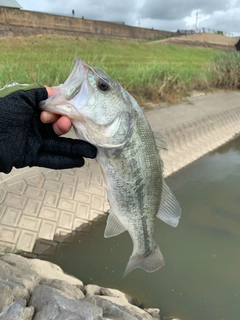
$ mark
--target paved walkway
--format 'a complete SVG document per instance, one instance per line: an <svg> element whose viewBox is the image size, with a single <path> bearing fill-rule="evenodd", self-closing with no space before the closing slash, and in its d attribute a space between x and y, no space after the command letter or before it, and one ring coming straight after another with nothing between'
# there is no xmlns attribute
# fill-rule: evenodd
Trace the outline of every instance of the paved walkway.
<svg viewBox="0 0 240 320"><path fill-rule="evenodd" d="M70 234L101 215L109 209L103 177L99 166L95 160L87 160L86 165L82 168L66 170L51 170L43 168L27 168L20 170L14 170L8 175L0 173L0 249L22 250L29 253L38 254L48 247L53 240L55 244L62 240ZM154 131L161 132L168 145L168 151L162 151L161 155L164 161L166 177L231 139L240 132L240 92L222 93L191 97L188 102L172 106L157 107L150 111L146 111L146 115ZM74 137L74 133L70 132L67 136Z"/></svg>

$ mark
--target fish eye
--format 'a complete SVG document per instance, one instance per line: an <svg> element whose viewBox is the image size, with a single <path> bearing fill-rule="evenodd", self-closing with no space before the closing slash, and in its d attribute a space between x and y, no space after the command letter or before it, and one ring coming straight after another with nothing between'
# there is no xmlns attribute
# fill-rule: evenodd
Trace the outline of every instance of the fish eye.
<svg viewBox="0 0 240 320"><path fill-rule="evenodd" d="M110 89L110 85L105 81L101 79L98 80L98 84L97 84L99 89L102 91L108 91Z"/></svg>

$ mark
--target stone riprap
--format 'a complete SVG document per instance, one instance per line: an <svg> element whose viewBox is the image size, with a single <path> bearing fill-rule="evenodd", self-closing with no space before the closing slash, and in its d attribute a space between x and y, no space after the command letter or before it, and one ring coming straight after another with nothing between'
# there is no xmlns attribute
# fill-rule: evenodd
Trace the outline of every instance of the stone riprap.
<svg viewBox="0 0 240 320"><path fill-rule="evenodd" d="M88 285L84 286L81 280L68 275L64 274L60 267L49 262L35 259L29 259L13 254L0 254L0 320L96 320L108 320L112 319L139 320L144 319L149 320L153 319L160 320L160 313L159 309L141 309L136 304L136 300L115 289L109 289L93 285Z"/></svg>
<svg viewBox="0 0 240 320"><path fill-rule="evenodd" d="M0 173L0 249L22 250L36 255L48 248L52 239L55 244L86 224L96 219L109 210L104 179L100 168L95 160L88 160L83 168L64 170L51 170L43 168L26 168L19 170L14 170L8 175ZM221 92L214 94L193 96L183 103L175 105L158 106L146 111L146 115L152 127L153 131L161 133L168 147L167 151L162 150L160 154L164 162L164 176L168 176L228 141L240 133L240 92ZM74 137L72 130L67 136Z"/></svg>

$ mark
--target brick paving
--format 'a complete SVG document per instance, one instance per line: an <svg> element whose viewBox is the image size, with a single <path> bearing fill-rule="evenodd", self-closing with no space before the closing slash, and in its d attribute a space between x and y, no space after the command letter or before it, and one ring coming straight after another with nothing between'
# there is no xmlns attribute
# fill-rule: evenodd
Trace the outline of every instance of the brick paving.
<svg viewBox="0 0 240 320"><path fill-rule="evenodd" d="M98 163L94 160L86 160L85 167L65 170L52 170L44 168L35 168L14 169L8 176L0 172L0 249L20 250L30 253L43 251L51 241L60 241L68 235L107 212L109 208L106 192L105 181ZM240 93L234 92L195 97L190 98L188 102L172 106L158 107L145 113L148 118L153 130L161 133L167 143L168 151L161 151L161 155L164 161L165 173L166 177L207 153L233 138L236 134L240 134ZM74 137L74 133L70 132L67 136ZM44 239L41 243L38 239Z"/></svg>

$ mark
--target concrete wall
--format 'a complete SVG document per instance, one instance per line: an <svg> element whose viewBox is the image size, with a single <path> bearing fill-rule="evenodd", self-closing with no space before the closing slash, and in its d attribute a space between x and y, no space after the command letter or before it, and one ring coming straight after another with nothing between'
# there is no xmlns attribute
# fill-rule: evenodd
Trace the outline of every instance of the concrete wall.
<svg viewBox="0 0 240 320"><path fill-rule="evenodd" d="M121 39L135 39L139 40L146 39L158 39L166 36L168 37L173 35L172 32L149 29L129 26L122 24L90 20L50 14L20 10L12 8L0 7L0 36L27 36L37 34L55 33L65 35L73 35Z"/></svg>

